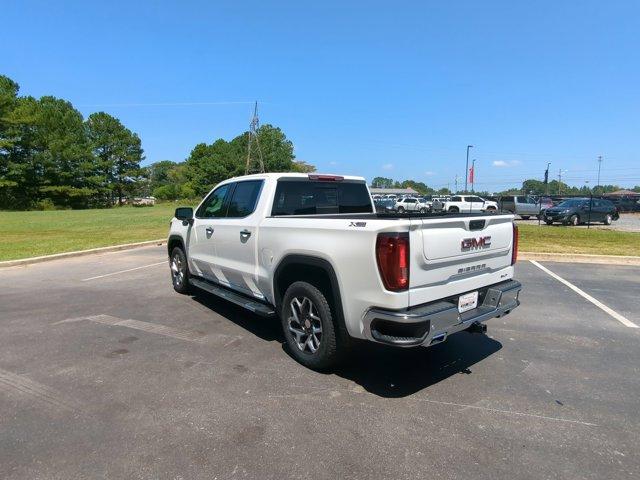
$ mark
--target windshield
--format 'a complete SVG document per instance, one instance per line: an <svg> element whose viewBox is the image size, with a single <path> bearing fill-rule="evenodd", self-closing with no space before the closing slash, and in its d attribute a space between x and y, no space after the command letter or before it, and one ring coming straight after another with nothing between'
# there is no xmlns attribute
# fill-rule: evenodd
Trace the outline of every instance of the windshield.
<svg viewBox="0 0 640 480"><path fill-rule="evenodd" d="M573 199L569 200L566 200L557 205L558 207L567 208L573 208L578 207L586 203L586 201L584 200Z"/></svg>

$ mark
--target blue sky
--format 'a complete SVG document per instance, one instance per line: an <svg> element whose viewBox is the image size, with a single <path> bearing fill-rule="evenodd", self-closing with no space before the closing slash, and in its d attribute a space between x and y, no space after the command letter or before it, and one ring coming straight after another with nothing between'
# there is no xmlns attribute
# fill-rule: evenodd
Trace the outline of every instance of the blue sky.
<svg viewBox="0 0 640 480"><path fill-rule="evenodd" d="M466 144L474 144L470 158L477 159L476 190L497 190L520 183L523 178L541 177L548 161L554 178L562 167L565 180L574 185L596 184L597 155L603 155L602 183L640 185L640 1L493 1L351 2L345 1L141 2L41 2L0 0L0 72L19 82L22 94L38 96L49 94L69 99L85 116L99 109L113 114L141 136L148 163L164 159L183 161L195 144L221 137L230 139L248 127L252 100L259 100L261 121L280 126L294 143L297 157L316 165L320 171L419 180L435 186L453 186L456 173L463 180Z"/></svg>

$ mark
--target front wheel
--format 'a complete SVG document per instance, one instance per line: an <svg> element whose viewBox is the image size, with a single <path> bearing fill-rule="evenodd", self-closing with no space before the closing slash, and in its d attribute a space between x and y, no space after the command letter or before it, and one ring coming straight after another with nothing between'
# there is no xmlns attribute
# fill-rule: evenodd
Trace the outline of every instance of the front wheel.
<svg viewBox="0 0 640 480"><path fill-rule="evenodd" d="M329 303L323 293L314 286L306 282L300 281L293 283L284 294L281 316L282 327L288 348L292 356L301 364L311 369L320 371L329 369L339 363L343 352L339 348L339 342L337 330Z"/></svg>
<svg viewBox="0 0 640 480"><path fill-rule="evenodd" d="M455 213L459 212L459 208L454 206L450 207L448 211L454 213Z"/></svg>
<svg viewBox="0 0 640 480"><path fill-rule="evenodd" d="M175 247L171 254L170 262L171 276L174 290L179 293L183 294L187 294L190 292L189 273L186 256L181 247Z"/></svg>
<svg viewBox="0 0 640 480"><path fill-rule="evenodd" d="M611 225L612 223L612 219L613 219L611 214L607 214L605 217L604 222L605 225Z"/></svg>
<svg viewBox="0 0 640 480"><path fill-rule="evenodd" d="M553 221L551 220L545 220L545 223L548 225L552 225L553 223Z"/></svg>
<svg viewBox="0 0 640 480"><path fill-rule="evenodd" d="M398 213L404 213L405 211L404 207L398 207L397 210Z"/></svg>
<svg viewBox="0 0 640 480"><path fill-rule="evenodd" d="M524 216L521 216L521 219L525 220L529 220L530 216L526 215L522 215Z"/></svg>
<svg viewBox="0 0 640 480"><path fill-rule="evenodd" d="M422 207L424 208L420 208L419 213L424 214L427 212L426 208Z"/></svg>
<svg viewBox="0 0 640 480"><path fill-rule="evenodd" d="M569 224L572 226L577 226L579 223L579 219L576 215L572 215L569 220Z"/></svg>

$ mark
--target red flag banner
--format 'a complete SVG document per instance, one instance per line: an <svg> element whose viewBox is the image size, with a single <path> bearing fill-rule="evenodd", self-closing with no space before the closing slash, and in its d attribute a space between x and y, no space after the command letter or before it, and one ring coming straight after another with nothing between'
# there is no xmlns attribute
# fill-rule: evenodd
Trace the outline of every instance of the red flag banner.
<svg viewBox="0 0 640 480"><path fill-rule="evenodd" d="M469 170L469 183L473 184L474 182L474 167L471 167Z"/></svg>

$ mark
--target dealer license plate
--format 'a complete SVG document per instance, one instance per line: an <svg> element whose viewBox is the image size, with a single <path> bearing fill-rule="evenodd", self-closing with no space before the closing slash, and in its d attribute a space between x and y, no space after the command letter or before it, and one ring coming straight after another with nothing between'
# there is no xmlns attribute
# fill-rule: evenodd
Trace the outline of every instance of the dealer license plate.
<svg viewBox="0 0 640 480"><path fill-rule="evenodd" d="M478 291L474 291L460 296L458 302L458 306L459 314L473 309L477 307L478 299Z"/></svg>

